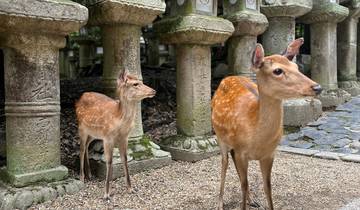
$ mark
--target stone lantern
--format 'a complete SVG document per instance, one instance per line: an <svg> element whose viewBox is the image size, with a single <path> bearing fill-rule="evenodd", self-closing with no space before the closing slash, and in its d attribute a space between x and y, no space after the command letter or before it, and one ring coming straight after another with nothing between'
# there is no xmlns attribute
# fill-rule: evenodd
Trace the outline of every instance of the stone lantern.
<svg viewBox="0 0 360 210"><path fill-rule="evenodd" d="M254 78L254 74L251 70L251 60L252 52L257 41L257 36L263 33L266 29L268 25L267 19L264 15L259 12L260 8L260 0L223 0L224 17L233 23L235 30L232 36L228 41L228 60L229 70L231 74L236 75L241 75L250 77Z"/></svg>
<svg viewBox="0 0 360 210"><path fill-rule="evenodd" d="M59 67L59 49L65 47L65 36L72 32L76 31L86 23L88 16L88 9L72 1L64 0L40 1L41 0L23 1L9 0L0 2L0 47L4 49L5 61L5 104L6 126L6 154L7 162L6 167L1 170L1 178L18 187L41 181L54 181L64 179L68 173L67 167L61 165L60 158L60 90Z"/></svg>
<svg viewBox="0 0 360 210"><path fill-rule="evenodd" d="M93 2L89 2L89 9L90 13L89 20L89 25L94 26L101 26L103 49L103 67L102 84L105 93L110 96L115 96L116 84L117 79L120 73L126 70L141 79L142 79L140 60L140 47L141 27L151 24L158 15L162 14L165 10L165 3L161 0L97 0ZM141 115L141 104L139 102L134 127L130 134L129 141L129 148L128 153L130 157L129 168L131 172L160 167L171 162L170 154L159 149L159 147L144 136ZM97 157L99 154L90 155L94 166L95 174L101 177L105 177L106 165L102 154L102 158ZM113 177L117 177L121 176L122 165L119 157L115 154Z"/></svg>
<svg viewBox="0 0 360 210"><path fill-rule="evenodd" d="M349 16L342 22L338 24L337 33L338 37L337 52L340 55L338 59L338 73L339 87L347 91L353 96L360 95L360 85L357 79L356 72L357 67L357 63L360 58L357 59L357 52L358 42L357 38L358 34L358 25L360 14L360 0L345 0L340 2L342 5L348 7L349 11Z"/></svg>
<svg viewBox="0 0 360 210"><path fill-rule="evenodd" d="M331 107L336 106L350 99L351 95L344 90L338 89L337 72L337 23L343 21L349 14L348 8L339 5L336 0L317 0L313 2L313 9L308 13L300 18L299 19L300 21L310 25L311 37L311 76L313 80L321 84L324 90L318 98L321 100L323 107Z"/></svg>
<svg viewBox="0 0 360 210"><path fill-rule="evenodd" d="M211 135L211 109L210 105L211 97L211 56L210 45L217 43L223 43L232 35L234 28L230 21L217 17L217 1L213 0L171 0L170 5L171 11L169 16L162 19L154 24L154 28L162 42L166 44L174 44L176 49L177 77L177 125L178 135L165 139L161 143L161 147L165 150L170 151L173 159L177 159L189 161L195 161L201 159L218 152L216 141Z"/></svg>

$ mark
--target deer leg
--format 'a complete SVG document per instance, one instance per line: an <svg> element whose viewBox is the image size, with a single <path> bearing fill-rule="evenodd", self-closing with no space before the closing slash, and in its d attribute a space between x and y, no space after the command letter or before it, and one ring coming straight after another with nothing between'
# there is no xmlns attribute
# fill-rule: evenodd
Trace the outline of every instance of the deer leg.
<svg viewBox="0 0 360 210"><path fill-rule="evenodd" d="M240 153L236 152L233 150L231 150L232 159L233 159L241 184L242 196L242 210L246 210L247 199L248 201L249 199L249 188L247 176L248 166L248 160L243 158Z"/></svg>
<svg viewBox="0 0 360 210"><path fill-rule="evenodd" d="M83 183L84 181L84 177L85 179L84 172L84 161L86 142L88 137L85 133L80 130L79 129L80 145L80 179Z"/></svg>
<svg viewBox="0 0 360 210"><path fill-rule="evenodd" d="M126 182L126 186L129 193L131 190L131 184L130 177L128 169L127 155L128 139L126 138L127 139L120 140L119 146L119 150L122 162L123 162L123 167L125 175Z"/></svg>
<svg viewBox="0 0 360 210"><path fill-rule="evenodd" d="M271 187L271 172L273 164L274 157L270 157L260 160L260 166L263 178L264 188L264 192L265 190L266 197L270 210L273 210L273 205Z"/></svg>
<svg viewBox="0 0 360 210"><path fill-rule="evenodd" d="M219 145L221 149L222 162L221 173L221 178L220 191L218 203L218 209L221 210L223 209L223 201L224 189L226 174L228 167L228 150L227 148L222 146L219 143Z"/></svg>
<svg viewBox="0 0 360 210"><path fill-rule="evenodd" d="M89 137L87 143L86 142L85 158L86 160L85 165L88 178L91 179L92 177L92 175L89 161L89 157L88 148L90 144L93 140L93 138Z"/></svg>
<svg viewBox="0 0 360 210"><path fill-rule="evenodd" d="M110 199L110 193L109 195L110 187L110 180L112 180L112 168L113 150L113 143L108 141L104 140L104 153L106 160L106 173L105 190L104 199Z"/></svg>

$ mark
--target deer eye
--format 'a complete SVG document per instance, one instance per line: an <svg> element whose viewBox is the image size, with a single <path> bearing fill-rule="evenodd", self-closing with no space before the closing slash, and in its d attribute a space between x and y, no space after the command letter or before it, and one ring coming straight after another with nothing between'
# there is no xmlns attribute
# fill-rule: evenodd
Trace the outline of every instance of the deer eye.
<svg viewBox="0 0 360 210"><path fill-rule="evenodd" d="M139 83L134 83L133 86L135 86L135 87L139 85Z"/></svg>
<svg viewBox="0 0 360 210"><path fill-rule="evenodd" d="M279 68L278 68L274 70L273 69L273 74L277 75L278 76L282 74L283 74L283 70Z"/></svg>

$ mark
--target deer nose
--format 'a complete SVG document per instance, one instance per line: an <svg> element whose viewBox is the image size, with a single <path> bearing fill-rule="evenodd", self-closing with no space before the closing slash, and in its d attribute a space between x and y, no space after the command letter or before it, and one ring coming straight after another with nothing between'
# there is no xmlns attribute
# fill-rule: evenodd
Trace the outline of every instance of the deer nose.
<svg viewBox="0 0 360 210"><path fill-rule="evenodd" d="M323 90L321 86L319 84L315 84L317 85L312 86L312 90L317 94L315 95L319 95L322 91Z"/></svg>

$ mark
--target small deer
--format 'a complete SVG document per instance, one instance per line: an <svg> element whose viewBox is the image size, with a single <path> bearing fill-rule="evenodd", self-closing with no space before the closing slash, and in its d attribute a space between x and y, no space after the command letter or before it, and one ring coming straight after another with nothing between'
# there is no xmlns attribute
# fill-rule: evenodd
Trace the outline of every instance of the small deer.
<svg viewBox="0 0 360 210"><path fill-rule="evenodd" d="M109 200L109 182L112 178L112 169L113 147L118 147L123 164L126 180L127 189L130 190L131 186L127 162L127 156L128 136L134 124L134 120L136 113L137 103L143 99L153 97L156 93L156 91L143 84L142 81L124 71L117 80L117 95L120 100L115 100L102 94L94 92L88 92L84 93L76 104L76 112L78 123L78 128L80 140L80 180L84 182L84 159L86 159L86 170L90 179L91 177L90 167L88 157L88 147L92 140L97 139L103 139L104 153L106 160L106 181L104 198Z"/></svg>
<svg viewBox="0 0 360 210"><path fill-rule="evenodd" d="M228 153L230 152L241 183L242 195L242 210L246 209L246 200L251 204L247 177L248 163L251 160L259 160L264 184L264 189L269 207L272 210L273 206L271 190L271 173L274 157L275 150L283 134L282 122L283 116L282 100L285 99L319 95L322 90L320 85L308 78L299 71L297 66L292 60L298 52L300 47L304 43L302 38L293 41L288 47L282 55L273 55L264 57L264 51L261 44L256 45L252 58L252 70L256 73L257 85L247 78L239 76L229 76L222 80L212 99L212 123L216 134L222 157L222 162L220 192L218 203L218 208L223 210L223 198L226 173L228 166Z"/></svg>

